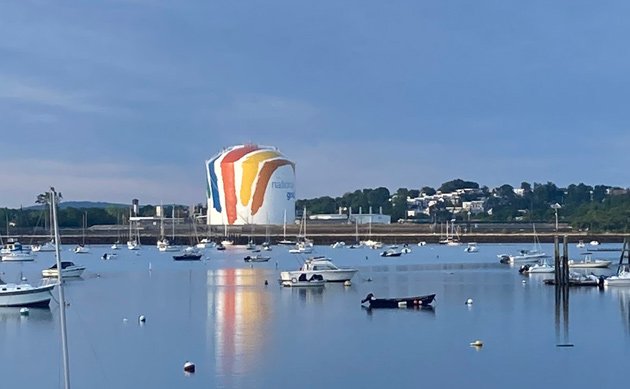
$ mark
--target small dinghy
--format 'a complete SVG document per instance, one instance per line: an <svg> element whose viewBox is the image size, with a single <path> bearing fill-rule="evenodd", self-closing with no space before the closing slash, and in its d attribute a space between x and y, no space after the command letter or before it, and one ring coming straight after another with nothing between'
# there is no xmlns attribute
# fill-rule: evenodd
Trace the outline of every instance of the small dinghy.
<svg viewBox="0 0 630 389"><path fill-rule="evenodd" d="M435 300L435 294L400 298L377 298L370 292L361 302L361 304L368 303L369 308L416 308L429 306Z"/></svg>
<svg viewBox="0 0 630 389"><path fill-rule="evenodd" d="M270 258L269 256L255 255L251 256L249 255L245 257L244 256L244 261L247 262L267 262L271 259Z"/></svg>
<svg viewBox="0 0 630 389"><path fill-rule="evenodd" d="M191 261L200 260L203 254L199 253L191 252L186 252L179 255L175 255L174 254L173 259L177 261Z"/></svg>

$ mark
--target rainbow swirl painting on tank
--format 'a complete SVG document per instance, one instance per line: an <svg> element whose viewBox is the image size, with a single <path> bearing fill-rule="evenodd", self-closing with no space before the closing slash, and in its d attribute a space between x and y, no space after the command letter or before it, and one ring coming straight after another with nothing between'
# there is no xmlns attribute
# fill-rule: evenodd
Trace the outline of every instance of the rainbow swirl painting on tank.
<svg viewBox="0 0 630 389"><path fill-rule="evenodd" d="M208 206L207 224L220 225L269 224L282 224L286 221L292 223L295 218L295 164L288 159L274 147L246 144L227 148L212 158L206 161L206 171Z"/></svg>

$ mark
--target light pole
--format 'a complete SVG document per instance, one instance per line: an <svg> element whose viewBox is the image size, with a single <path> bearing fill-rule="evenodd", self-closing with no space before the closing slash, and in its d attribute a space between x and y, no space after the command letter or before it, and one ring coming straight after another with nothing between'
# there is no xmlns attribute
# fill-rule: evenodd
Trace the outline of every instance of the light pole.
<svg viewBox="0 0 630 389"><path fill-rule="evenodd" d="M553 208L555 212L555 231L558 232L558 209L562 208L561 207L561 205L557 203L551 205L551 208Z"/></svg>

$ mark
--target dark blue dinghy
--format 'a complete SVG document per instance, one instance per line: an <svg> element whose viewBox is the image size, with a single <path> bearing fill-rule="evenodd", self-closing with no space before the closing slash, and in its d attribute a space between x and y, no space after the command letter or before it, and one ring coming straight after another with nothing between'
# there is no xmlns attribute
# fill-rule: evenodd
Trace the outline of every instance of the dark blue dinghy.
<svg viewBox="0 0 630 389"><path fill-rule="evenodd" d="M361 304L368 303L369 308L417 308L429 306L435 300L435 294L400 298L377 298L370 292L361 302Z"/></svg>

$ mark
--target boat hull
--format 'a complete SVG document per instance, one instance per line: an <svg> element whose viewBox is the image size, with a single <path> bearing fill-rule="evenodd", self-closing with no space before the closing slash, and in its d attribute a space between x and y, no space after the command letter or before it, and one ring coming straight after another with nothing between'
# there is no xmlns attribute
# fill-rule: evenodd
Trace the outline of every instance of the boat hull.
<svg viewBox="0 0 630 389"><path fill-rule="evenodd" d="M281 272L281 281L290 281L294 278L298 279L301 274L306 274L309 279L314 275L321 275L324 279L325 282L344 282L350 280L358 270L354 269L343 269L341 270L335 270L319 271L315 270L311 271L287 271Z"/></svg>
<svg viewBox="0 0 630 389"><path fill-rule="evenodd" d="M25 289L17 290L12 287L10 288L6 285L0 285L0 307L48 307L51 297L52 297L51 292L55 285L56 284L47 285L38 287L29 287ZM19 287L20 285L15 286Z"/></svg>
<svg viewBox="0 0 630 389"><path fill-rule="evenodd" d="M429 294L431 295L418 296L399 298L388 298L386 299L370 298L363 300L362 303L368 302L370 308L416 308L428 306L432 303L435 298L435 294Z"/></svg>
<svg viewBox="0 0 630 389"><path fill-rule="evenodd" d="M83 273L86 267L78 267L71 269L62 269L62 277L65 278L80 277ZM53 278L57 278L59 273L57 269L46 269L42 270L42 277Z"/></svg>

